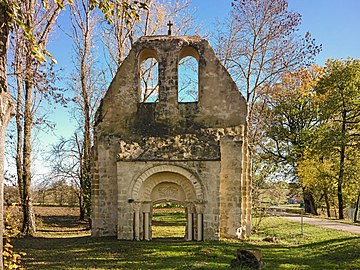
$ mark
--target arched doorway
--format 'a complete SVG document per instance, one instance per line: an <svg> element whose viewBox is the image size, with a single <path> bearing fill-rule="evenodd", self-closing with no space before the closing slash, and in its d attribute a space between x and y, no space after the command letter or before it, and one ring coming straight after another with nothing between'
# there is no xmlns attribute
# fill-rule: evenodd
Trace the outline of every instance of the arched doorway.
<svg viewBox="0 0 360 270"><path fill-rule="evenodd" d="M163 239L182 240L186 239L186 211L185 206L177 202L154 202L153 207L151 225L151 229L152 239Z"/></svg>
<svg viewBox="0 0 360 270"><path fill-rule="evenodd" d="M185 169L181 167L172 165L160 165L147 170L137 178L132 187L133 209L134 219L133 226L134 240L152 240L152 227L153 205L160 202L175 202L184 206L186 219L185 235L185 239L189 241L194 240L200 241L203 240L203 214L204 210L203 195L203 189L199 181L195 176Z"/></svg>

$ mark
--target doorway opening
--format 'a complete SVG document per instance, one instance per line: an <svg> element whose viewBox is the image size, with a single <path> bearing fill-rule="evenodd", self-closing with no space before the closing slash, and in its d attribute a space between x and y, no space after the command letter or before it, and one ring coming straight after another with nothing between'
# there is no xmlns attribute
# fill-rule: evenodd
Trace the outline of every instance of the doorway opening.
<svg viewBox="0 0 360 270"><path fill-rule="evenodd" d="M184 240L186 235L186 225L187 221L186 218L185 207L181 204L176 203L172 202L163 202L161 203L154 203L153 207L152 218L152 239L163 239Z"/></svg>

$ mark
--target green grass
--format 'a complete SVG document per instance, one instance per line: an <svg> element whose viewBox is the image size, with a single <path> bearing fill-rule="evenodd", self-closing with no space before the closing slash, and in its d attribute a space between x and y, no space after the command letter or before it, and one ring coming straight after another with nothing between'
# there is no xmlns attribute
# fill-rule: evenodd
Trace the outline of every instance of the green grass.
<svg viewBox="0 0 360 270"><path fill-rule="evenodd" d="M152 225L152 238L154 239L173 238L184 239L185 233L186 219L184 210L180 209L173 212L156 212L153 214Z"/></svg>
<svg viewBox="0 0 360 270"><path fill-rule="evenodd" d="M266 269L360 269L360 236L340 231L323 228L304 224L304 235L301 235L301 230L300 223L296 223L279 218L268 218L264 227L257 235L253 236L253 239L258 238L252 242L257 242L264 255L264 260L267 266ZM280 239L280 243L266 246L260 240L268 236L276 237Z"/></svg>
<svg viewBox="0 0 360 270"><path fill-rule="evenodd" d="M25 251L24 263L27 269L49 270L54 269L229 269L230 261L235 258L236 248L253 249L260 249L263 255L264 269L360 269L360 236L353 234L308 225L304 225L304 236L300 235L301 229L300 224L275 217L270 217L265 219L258 234L245 241L227 240L216 242L187 242L173 239L152 241L148 242L122 241L117 240L113 237L99 238L93 238L86 236L59 238L43 238L39 237L16 239L14 245L17 251ZM180 214L162 214L156 217L158 224L169 225L171 222L183 226L183 221ZM278 243L263 241L267 237L275 237L279 239Z"/></svg>

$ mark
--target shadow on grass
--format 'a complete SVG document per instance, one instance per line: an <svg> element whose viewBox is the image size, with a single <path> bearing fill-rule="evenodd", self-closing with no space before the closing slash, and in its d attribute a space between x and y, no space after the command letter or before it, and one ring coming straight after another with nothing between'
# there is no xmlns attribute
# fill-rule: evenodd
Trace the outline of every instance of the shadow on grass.
<svg viewBox="0 0 360 270"><path fill-rule="evenodd" d="M120 241L112 237L98 238L85 237L67 238L38 238L28 237L21 239L16 239L14 242L15 249L27 252L24 261L26 269L138 269L200 269L224 269L228 268L230 262L234 257L236 248L240 247L238 242L224 245L220 242L186 242L179 239L168 239L164 240L160 239L150 242Z"/></svg>
<svg viewBox="0 0 360 270"><path fill-rule="evenodd" d="M360 237L354 237L347 237L311 243L295 246L289 246L278 244L270 245L265 247L261 247L264 257L265 265L265 269L334 269L338 270L343 269L353 270L356 269L360 269Z"/></svg>
<svg viewBox="0 0 360 270"><path fill-rule="evenodd" d="M88 223L85 221L79 221L79 218L74 216L44 216L40 219L42 219L43 227L56 227L73 228L77 228L80 226L87 226Z"/></svg>
<svg viewBox="0 0 360 270"><path fill-rule="evenodd" d="M185 241L184 238L185 237L155 237L157 238L153 238L152 241L163 242L163 243L180 242Z"/></svg>
<svg viewBox="0 0 360 270"><path fill-rule="evenodd" d="M269 218L260 233L251 240L245 241L228 240L224 241L202 242L187 242L180 238L157 239L149 242L121 241L113 237L92 238L88 236L69 236L61 238L50 238L51 234L42 234L47 238L35 237L29 237L13 240L14 246L17 251L22 251L28 253L24 258L24 264L27 269L112 269L229 269L230 261L235 258L236 249L259 249L263 252L264 269L353 269L360 269L360 237L346 233L317 227L310 225L305 226L306 235L298 238L299 224L276 218ZM259 240L269 236L275 236L280 239L280 243L271 243Z"/></svg>
<svg viewBox="0 0 360 270"><path fill-rule="evenodd" d="M254 249L262 249L265 269L359 269L360 265L360 237L350 237L290 247L283 244L264 244L260 242L255 243L248 241L239 242L235 241L205 242L186 242L180 239L159 239L149 242L123 241L118 240L113 237L95 238L87 237L61 238L36 238L30 237L14 240L15 249L27 252L24 262L27 269L152 269L228 269L230 262L234 257L237 248Z"/></svg>

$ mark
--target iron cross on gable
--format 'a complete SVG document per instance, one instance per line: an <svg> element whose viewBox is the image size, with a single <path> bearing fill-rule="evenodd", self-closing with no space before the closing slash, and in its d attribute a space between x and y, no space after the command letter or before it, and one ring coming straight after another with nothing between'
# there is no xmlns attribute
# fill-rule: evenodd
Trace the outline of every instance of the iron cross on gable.
<svg viewBox="0 0 360 270"><path fill-rule="evenodd" d="M171 35L171 28L173 25L173 23L169 20L168 24L166 25L169 27L168 31L168 35Z"/></svg>

